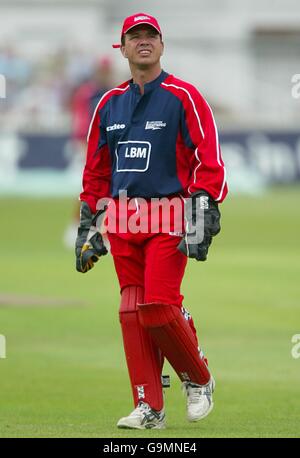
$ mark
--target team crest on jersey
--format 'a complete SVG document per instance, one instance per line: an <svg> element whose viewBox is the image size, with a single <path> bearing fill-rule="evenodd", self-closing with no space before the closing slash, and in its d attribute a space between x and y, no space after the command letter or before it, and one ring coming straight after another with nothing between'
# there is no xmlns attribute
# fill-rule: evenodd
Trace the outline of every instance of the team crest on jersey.
<svg viewBox="0 0 300 458"><path fill-rule="evenodd" d="M145 128L145 130L154 130L163 129L161 128L166 127L166 123L162 121L147 121Z"/></svg>

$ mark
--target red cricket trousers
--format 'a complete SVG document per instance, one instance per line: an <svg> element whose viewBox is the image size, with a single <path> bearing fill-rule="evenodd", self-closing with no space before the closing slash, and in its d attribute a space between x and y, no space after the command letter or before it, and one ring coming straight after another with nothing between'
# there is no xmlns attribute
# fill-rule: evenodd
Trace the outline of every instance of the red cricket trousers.
<svg viewBox="0 0 300 458"><path fill-rule="evenodd" d="M180 292L181 284L188 258L176 249L180 241L180 237L167 234L144 234L140 233L136 234L124 233L126 234L108 234L116 271L119 281L121 291L128 286L138 286L144 289L144 302L148 303L153 302L159 302L172 304L181 307L183 298Z"/></svg>
<svg viewBox="0 0 300 458"><path fill-rule="evenodd" d="M161 378L164 357L167 357L182 381L191 374L190 380L206 383L209 376L206 366L199 355L197 335L191 315L182 306L183 297L180 289L188 258L176 249L183 235L178 235L182 230L182 213L174 211L171 216L170 227L168 231L161 230L167 220L160 216L158 206L146 203L141 210L137 205L127 213L127 207L116 201L108 207L108 236L121 291L121 303L119 313L126 359L135 407L140 401L147 402L154 410L161 410L163 406L163 398ZM150 230L148 215L151 213L152 218L159 215L159 229L156 233ZM131 220L140 223L147 222L145 231L136 231L128 230ZM167 316L167 324L160 332L160 322L157 329L157 317L164 322ZM124 232L120 231L121 223L125 223L126 228ZM116 230L109 230L116 224ZM179 198L179 211L182 204ZM205 368L203 373L201 364ZM114 214L115 208L119 211Z"/></svg>

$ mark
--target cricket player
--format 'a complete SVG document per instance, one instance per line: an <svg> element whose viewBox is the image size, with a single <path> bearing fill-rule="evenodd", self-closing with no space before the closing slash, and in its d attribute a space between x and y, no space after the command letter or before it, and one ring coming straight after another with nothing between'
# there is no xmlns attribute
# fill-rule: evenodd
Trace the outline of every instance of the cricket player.
<svg viewBox="0 0 300 458"><path fill-rule="evenodd" d="M165 417L162 381L162 370L164 359L168 360L180 379L187 398L187 421L197 421L207 416L213 408L214 381L199 345L192 317L184 307L180 289L188 257L205 262L212 239L220 230L220 214L218 206L224 199L227 193L225 170L219 145L217 130L211 109L203 97L194 86L162 70L160 62L164 49L161 29L156 19L149 14L138 13L125 19L121 33L121 43L113 46L120 48L121 53L128 61L132 79L107 92L98 103L89 129L87 157L83 175L83 191L80 195L81 205L81 216L76 243L76 267L79 272L87 272L101 256L107 253L95 221L100 200L110 198L106 214L108 220L114 214L116 225L107 225L112 254L120 286L121 296L119 313L125 353L135 409L116 423L119 428L145 429L161 429L165 427ZM132 218L140 222L146 216L151 217L159 199L170 201L176 197L185 207L189 201L191 211L186 212L183 230L175 230L174 211L170 217L170 229L164 230L164 218L159 216L158 230L147 229L139 232L129 227ZM195 237L195 227L200 214L203 232L200 238ZM121 195L126 191L125 211Z"/></svg>

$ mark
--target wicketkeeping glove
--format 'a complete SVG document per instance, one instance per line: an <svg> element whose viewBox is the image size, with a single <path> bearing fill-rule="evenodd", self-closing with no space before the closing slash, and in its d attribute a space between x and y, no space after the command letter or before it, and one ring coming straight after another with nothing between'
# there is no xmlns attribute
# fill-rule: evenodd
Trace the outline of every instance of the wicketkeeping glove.
<svg viewBox="0 0 300 458"><path fill-rule="evenodd" d="M205 261L207 258L208 250L214 236L220 232L220 218L221 216L217 204L206 191L201 190L191 195L188 201L189 207L185 212L186 222L187 222L185 235L177 247L181 252L190 258L194 258L198 261ZM203 211L199 211L200 208Z"/></svg>
<svg viewBox="0 0 300 458"><path fill-rule="evenodd" d="M78 228L78 232L75 246L76 262L76 269L78 272L85 273L94 267L94 263L98 261L100 256L106 255L108 251L104 245L102 237L97 226L97 221L101 215L106 211L104 210L100 211L93 215L87 203L82 201L80 212L80 224Z"/></svg>

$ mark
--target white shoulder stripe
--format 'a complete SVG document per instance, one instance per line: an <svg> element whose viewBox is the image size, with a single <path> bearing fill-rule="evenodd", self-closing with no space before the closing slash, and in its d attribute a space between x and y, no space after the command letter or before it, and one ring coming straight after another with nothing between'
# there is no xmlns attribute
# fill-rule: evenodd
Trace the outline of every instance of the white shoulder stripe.
<svg viewBox="0 0 300 458"><path fill-rule="evenodd" d="M124 88L114 88L110 90L103 94L103 95L99 101L94 111L92 119L90 123L87 138L87 142L89 139L90 134L92 127L92 125L94 121L94 119L96 115L98 108L102 101L105 96L111 92L116 90L119 91L125 91L128 89L129 85L128 85Z"/></svg>
<svg viewBox="0 0 300 458"><path fill-rule="evenodd" d="M170 84L162 83L163 86L169 87L173 87L177 89L179 89L185 92L188 96L191 103L193 107L194 112L197 119L200 131L203 138L204 139L205 137L203 129L201 123L200 118L196 109L195 103L194 102L188 90L185 88L172 84Z"/></svg>

